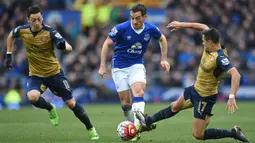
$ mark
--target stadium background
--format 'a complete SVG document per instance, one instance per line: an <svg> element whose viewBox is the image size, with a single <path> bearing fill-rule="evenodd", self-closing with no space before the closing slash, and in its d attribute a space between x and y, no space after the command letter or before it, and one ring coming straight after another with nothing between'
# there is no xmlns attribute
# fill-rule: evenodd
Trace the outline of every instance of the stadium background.
<svg viewBox="0 0 255 143"><path fill-rule="evenodd" d="M5 102L10 103L12 99L24 105L29 104L25 96L28 71L27 59L25 55L25 49L20 40L16 40L13 55L13 67L10 71L5 68L3 63L6 52L6 39L9 32L17 26L27 23L26 16L26 9L33 4L39 4L43 11L44 19L44 23L48 24L57 29L60 33L73 47L73 52L69 53L65 53L55 50L59 60L73 90L75 98L81 103L118 102L118 97L109 71L106 79L100 79L97 73L100 60L100 53L101 47L108 33L113 26L129 19L129 8L135 3L140 2L146 5L148 9L148 16L147 21L156 24L167 37L168 45L168 55L171 66L171 73L166 75L160 67L160 49L156 41L152 41L149 46L147 52L144 57L144 61L147 71L147 78L148 84L146 90L145 97L146 101L156 103L173 100L183 91L183 87L186 87L194 83L197 69L199 64L202 51L201 35L197 32L193 30L181 30L180 32L172 33L166 27L167 23L174 20L204 23L219 30L222 36L222 44L228 49L228 53L233 65L239 69L242 76L240 89L237 96L239 99L246 100L255 99L255 16L254 1L250 0L233 0L223 1L219 0L215 1L211 0L138 0L72 0L1 0L0 3L0 76L0 105L5 106ZM219 101L225 101L230 87L230 78L226 75L221 83L220 89ZM57 97L53 96L50 91L46 91L43 96L62 108L63 102ZM110 71L110 60L113 54L112 49L108 56L108 67ZM20 101L13 97L21 97Z"/></svg>

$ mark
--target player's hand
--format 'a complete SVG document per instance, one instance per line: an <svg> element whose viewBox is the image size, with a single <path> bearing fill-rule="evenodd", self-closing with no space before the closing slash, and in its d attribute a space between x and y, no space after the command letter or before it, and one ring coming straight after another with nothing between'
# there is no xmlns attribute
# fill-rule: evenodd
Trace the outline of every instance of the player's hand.
<svg viewBox="0 0 255 143"><path fill-rule="evenodd" d="M161 66L164 68L165 72L165 73L169 73L170 67L169 63L165 60L161 61Z"/></svg>
<svg viewBox="0 0 255 143"><path fill-rule="evenodd" d="M12 61L12 54L6 54L5 65L6 68L11 69L12 67L11 63Z"/></svg>
<svg viewBox="0 0 255 143"><path fill-rule="evenodd" d="M238 109L235 98L229 98L228 100L226 109L228 110L228 113L234 113L236 109Z"/></svg>
<svg viewBox="0 0 255 143"><path fill-rule="evenodd" d="M105 65L100 65L100 67L98 73L99 74L101 78L105 78L106 73L106 69Z"/></svg>
<svg viewBox="0 0 255 143"><path fill-rule="evenodd" d="M181 22L175 21L172 22L167 25L167 28L171 28L171 32L179 30L181 27Z"/></svg>

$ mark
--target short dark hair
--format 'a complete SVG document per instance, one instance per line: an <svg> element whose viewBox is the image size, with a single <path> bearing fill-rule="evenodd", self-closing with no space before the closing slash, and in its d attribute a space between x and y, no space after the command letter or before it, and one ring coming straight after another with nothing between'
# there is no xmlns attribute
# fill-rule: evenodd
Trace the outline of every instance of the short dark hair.
<svg viewBox="0 0 255 143"><path fill-rule="evenodd" d="M34 6L30 6L27 10L27 17L29 18L31 14L42 13L41 10L41 8L37 5L32 5Z"/></svg>
<svg viewBox="0 0 255 143"><path fill-rule="evenodd" d="M220 34L216 29L212 28L202 31L202 33L204 36L205 40L210 40L215 43L219 43L220 41Z"/></svg>
<svg viewBox="0 0 255 143"><path fill-rule="evenodd" d="M137 4L133 6L130 10L131 11L135 13L135 12L139 12L140 11L143 16L146 15L146 7L142 4Z"/></svg>

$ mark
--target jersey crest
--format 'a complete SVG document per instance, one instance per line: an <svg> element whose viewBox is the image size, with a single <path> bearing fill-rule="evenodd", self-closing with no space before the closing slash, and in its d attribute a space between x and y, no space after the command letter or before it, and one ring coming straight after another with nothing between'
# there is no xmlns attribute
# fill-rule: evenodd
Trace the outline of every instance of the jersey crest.
<svg viewBox="0 0 255 143"><path fill-rule="evenodd" d="M147 41L150 39L150 35L149 34L145 34L144 36L144 40Z"/></svg>

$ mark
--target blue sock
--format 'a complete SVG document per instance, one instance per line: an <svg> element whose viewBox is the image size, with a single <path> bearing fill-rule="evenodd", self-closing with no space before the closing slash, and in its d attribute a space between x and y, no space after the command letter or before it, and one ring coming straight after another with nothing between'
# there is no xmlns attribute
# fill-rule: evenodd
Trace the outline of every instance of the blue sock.
<svg viewBox="0 0 255 143"><path fill-rule="evenodd" d="M71 109L74 113L77 118L86 126L87 130L92 129L90 128L94 128L93 127L88 116L82 106L77 103L76 103L75 107Z"/></svg>
<svg viewBox="0 0 255 143"><path fill-rule="evenodd" d="M47 109L48 111L52 110L53 106L52 108L52 105L43 98L42 97L38 97L40 98L34 103L31 102L31 105L32 103L35 107L43 109Z"/></svg>
<svg viewBox="0 0 255 143"><path fill-rule="evenodd" d="M133 97L133 103L142 102L144 102L144 98L142 97Z"/></svg>
<svg viewBox="0 0 255 143"><path fill-rule="evenodd" d="M153 115L152 116L148 116L147 120L147 124L151 124L155 122L159 122L158 121L166 119L171 117L177 114L179 112L172 112L171 107L171 106L168 107L159 111Z"/></svg>
<svg viewBox="0 0 255 143"><path fill-rule="evenodd" d="M233 137L236 135L230 130L220 129L210 128L208 129L206 129L204 133L204 140L215 139L225 138L229 137Z"/></svg>

